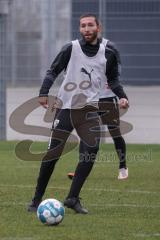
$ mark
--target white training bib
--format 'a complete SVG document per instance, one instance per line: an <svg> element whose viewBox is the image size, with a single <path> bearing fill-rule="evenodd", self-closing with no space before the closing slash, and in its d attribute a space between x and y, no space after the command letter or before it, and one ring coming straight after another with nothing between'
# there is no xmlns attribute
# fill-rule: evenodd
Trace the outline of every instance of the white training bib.
<svg viewBox="0 0 160 240"><path fill-rule="evenodd" d="M102 88L102 82L108 83L105 74L106 69L105 48L105 44L100 44L99 50L95 56L91 57L86 56L83 52L80 45L78 40L74 40L76 41L72 41L72 50L70 60L65 74L64 79L60 88L57 96L60 100L62 105L61 109L75 109L82 108L87 105L98 106L98 102L100 95L100 91Z"/></svg>

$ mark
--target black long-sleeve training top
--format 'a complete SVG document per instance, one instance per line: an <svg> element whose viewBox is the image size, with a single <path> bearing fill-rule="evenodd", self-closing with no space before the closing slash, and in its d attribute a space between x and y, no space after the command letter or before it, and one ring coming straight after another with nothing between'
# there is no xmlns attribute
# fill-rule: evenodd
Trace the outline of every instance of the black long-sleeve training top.
<svg viewBox="0 0 160 240"><path fill-rule="evenodd" d="M107 43L107 45L105 50L106 64L106 82L113 92L117 95L119 99L122 98L127 98L127 97L119 80L120 75L119 70L120 62L120 58L119 53L112 42ZM70 42L64 46L56 57L51 66L49 70L47 70L43 83L41 87L39 96L47 96L49 92L49 90L54 82L56 78L63 70L65 71L69 62L71 56L72 48L72 43ZM86 42L85 41L84 39L80 39L79 42L83 52L89 57L92 57L97 54L100 45L101 39L97 41L97 44L93 45Z"/></svg>

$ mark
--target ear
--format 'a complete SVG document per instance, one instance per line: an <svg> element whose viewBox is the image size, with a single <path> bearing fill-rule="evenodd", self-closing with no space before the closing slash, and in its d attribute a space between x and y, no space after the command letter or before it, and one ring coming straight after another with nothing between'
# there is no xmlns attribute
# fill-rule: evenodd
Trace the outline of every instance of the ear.
<svg viewBox="0 0 160 240"><path fill-rule="evenodd" d="M100 22L98 29L98 38L101 38L102 34L102 24Z"/></svg>
<svg viewBox="0 0 160 240"><path fill-rule="evenodd" d="M103 24L99 23L99 33L102 33L102 25Z"/></svg>

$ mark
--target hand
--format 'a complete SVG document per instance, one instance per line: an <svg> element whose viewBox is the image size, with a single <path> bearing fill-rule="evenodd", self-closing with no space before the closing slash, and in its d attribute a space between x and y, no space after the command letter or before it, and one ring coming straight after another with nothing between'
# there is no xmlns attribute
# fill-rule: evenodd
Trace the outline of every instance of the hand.
<svg viewBox="0 0 160 240"><path fill-rule="evenodd" d="M46 96L44 97L39 97L38 102L46 109L49 107L48 102L48 97Z"/></svg>
<svg viewBox="0 0 160 240"><path fill-rule="evenodd" d="M125 98L121 98L119 101L120 108L121 108L125 109L129 107L129 103L127 99Z"/></svg>
<svg viewBox="0 0 160 240"><path fill-rule="evenodd" d="M60 98L55 97L53 102L52 105L52 109L51 107L52 112L57 109L61 109L63 105L62 100L58 99Z"/></svg>

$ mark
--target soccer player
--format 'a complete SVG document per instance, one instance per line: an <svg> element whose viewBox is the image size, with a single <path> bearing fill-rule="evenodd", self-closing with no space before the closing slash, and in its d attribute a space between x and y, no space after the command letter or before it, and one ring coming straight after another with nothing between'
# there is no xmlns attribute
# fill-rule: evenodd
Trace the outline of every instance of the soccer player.
<svg viewBox="0 0 160 240"><path fill-rule="evenodd" d="M128 178L128 169L126 165L126 144L124 139L121 134L120 128L119 109L118 105L117 98L113 91L107 86L105 82L103 83L106 85L102 86L105 88L101 88L99 99L99 114L101 118L101 121L103 125L107 125L108 129L113 140L114 144L119 160L119 171L118 178L119 180L123 180ZM108 48L115 52L116 58L117 56L117 61L119 65L119 66L118 70L116 66L115 71L108 71L107 77L110 73L111 74L113 75L110 75L109 79L113 77L113 79L118 78L118 73L120 77L120 64L121 66L120 56L118 51L115 47L114 43L108 40L103 38L99 38L99 40L105 47L107 53L107 48ZM68 176L71 180L74 176L74 172L70 172L69 171ZM116 71L119 70L118 72Z"/></svg>
<svg viewBox="0 0 160 240"><path fill-rule="evenodd" d="M74 128L77 132L80 138L79 160L69 192L64 202L65 206L72 209L77 213L83 214L87 214L88 210L81 205L79 196L81 189L93 166L99 147L100 132L99 130L99 117L97 113L100 89L102 85L102 78L106 82L111 89L119 98L120 107L124 108L128 108L128 99L119 82L117 77L113 78L111 71L118 67L117 59L114 52L109 49L106 50L103 44L100 44L98 37L100 30L99 22L96 16L92 14L88 14L80 17L80 32L82 36L82 39L73 41L70 43L64 46L53 62L50 69L47 72L40 90L39 98L39 102L45 109L48 105L48 93L53 83L62 70L65 70L64 79L60 87L57 98L60 103L52 128L52 132L47 153L43 159L41 165L34 196L31 203L28 207L28 211L35 212L38 206L41 201L46 189L47 185L52 174L56 163L60 157L68 137Z"/></svg>

